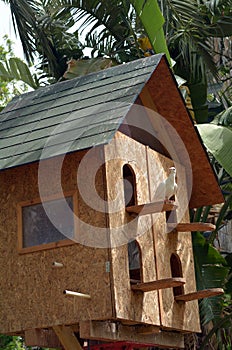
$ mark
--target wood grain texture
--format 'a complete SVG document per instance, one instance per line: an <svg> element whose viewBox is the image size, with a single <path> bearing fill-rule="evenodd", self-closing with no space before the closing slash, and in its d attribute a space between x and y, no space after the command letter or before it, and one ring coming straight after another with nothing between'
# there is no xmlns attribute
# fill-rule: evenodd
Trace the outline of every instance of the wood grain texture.
<svg viewBox="0 0 232 350"><path fill-rule="evenodd" d="M179 232L185 232L192 231L190 232L198 231L202 231L200 232L207 231L214 231L216 228L216 226L210 223L194 222L190 223L180 223L176 225L177 224L168 224L168 226L171 230L173 225L174 230L176 230Z"/></svg>
<svg viewBox="0 0 232 350"><path fill-rule="evenodd" d="M167 232L167 225L165 213L152 214L153 222L153 229L157 271L157 279L171 278L172 274L170 260L172 254L177 254L180 259L182 267L182 277L187 281L183 287L185 293L196 292L194 262L192 249L191 232L184 234L176 232ZM159 290L161 319L161 324L164 328L192 332L192 331L199 332L200 330L199 313L197 300L190 303L179 304L175 301L172 287L167 289ZM151 196L155 191L159 183L165 179L168 175L170 166L173 166L173 162L169 159L148 148L147 149L147 157L148 161ZM188 211L188 204L185 177L185 171L181 165L176 164L177 172L177 178L178 190L175 199L177 205L176 214L176 219L177 223L185 222L189 222Z"/></svg>
<svg viewBox="0 0 232 350"><path fill-rule="evenodd" d="M92 339L96 339L104 341L127 341L144 346L155 346L167 348L184 348L183 335L175 333L170 332L161 332L157 334L146 334L140 333L139 326L130 326L116 325L116 323L104 322L97 322L94 321L90 322L81 322L80 327L80 336L83 338ZM144 329L144 327L141 328Z"/></svg>
<svg viewBox="0 0 232 350"><path fill-rule="evenodd" d="M138 205L149 201L147 176L146 155L146 150L144 146L129 137L118 132L113 143L105 146L105 160L110 159L106 164L107 190L110 234L112 246L111 253L111 261L113 281L112 280L113 299L115 302L115 318L125 321L160 325L159 313L158 292L156 291L147 292L144 296L139 293L134 293L131 289L129 271L127 244L130 240L136 238L141 250L142 262L142 274L143 282L147 282L156 280L156 268L155 266L151 217L132 218L125 210L124 193L122 170L124 164L129 164L134 171L137 191L136 198ZM115 210L116 206L119 209Z"/></svg>
<svg viewBox="0 0 232 350"><path fill-rule="evenodd" d="M131 289L135 291L147 292L149 291L175 287L180 286L185 284L185 279L181 278L169 278L165 279L147 282L145 283L141 283L135 284L131 286Z"/></svg>
<svg viewBox="0 0 232 350"><path fill-rule="evenodd" d="M75 242L71 245L58 247L45 250L31 252L24 254L19 254L17 248L17 207L18 203L31 200L39 197L38 180L38 163L28 165L0 172L0 183L5 185L0 187L0 203L1 207L0 220L1 241L0 239L1 273L0 308L1 312L0 325L1 330L4 334L21 332L25 329L48 328L58 324L76 324L81 320L112 318L112 309L110 279L110 270L106 270L106 265L109 261L109 252L107 248L96 248L82 245ZM93 226L106 226L105 214L89 207L82 199L77 189L77 168L84 153L67 155L63 163L62 172L62 187L64 192L77 191L77 198L79 218ZM56 188L59 178L56 172L58 159L55 158L44 162L47 174L44 186L48 197L57 194ZM80 298L68 298L63 293L65 289L72 290L91 295L91 300ZM103 188L103 181L100 171L95 179L98 191L102 196ZM55 269L53 265L54 261L62 263L64 267ZM78 233L85 239L86 231L79 227ZM96 151L94 158L99 157L100 153ZM7 299L3 296L7 294Z"/></svg>
<svg viewBox="0 0 232 350"><path fill-rule="evenodd" d="M82 348L75 335L71 327L66 326L62 325L56 325L58 326L54 326L53 329L60 341L63 346L64 350L82 350Z"/></svg>
<svg viewBox="0 0 232 350"><path fill-rule="evenodd" d="M144 215L162 212L166 211L170 211L175 209L178 207L173 203L155 202L152 203L148 203L126 207L126 211L129 213L135 213L141 215L139 216Z"/></svg>
<svg viewBox="0 0 232 350"><path fill-rule="evenodd" d="M146 85L146 88L149 92L156 111L166 119L177 131L184 143L190 158L192 169L188 169L187 178L191 178L191 171L193 175L193 188L191 196L190 205L191 208L199 207L204 205L215 204L225 202L217 182L214 172L213 172L207 155L198 133L194 126L192 121L185 107L183 99L179 90L175 88L173 83L174 81L170 70L167 69L167 66L164 58L162 58L160 63L153 74L151 78ZM173 142L172 146L179 157L176 159L181 159L184 150L180 144ZM151 109L151 104L147 106ZM211 191L207 191L209 187Z"/></svg>
<svg viewBox="0 0 232 350"><path fill-rule="evenodd" d="M48 348L61 348L62 346L57 336L53 330L52 328L50 329L30 329L25 331L24 334L24 339L26 346L36 346Z"/></svg>
<svg viewBox="0 0 232 350"><path fill-rule="evenodd" d="M197 300L210 297L217 296L223 294L224 294L224 290L221 288L213 288L211 289L201 290L191 293L175 296L175 300L178 301L189 302L187 301Z"/></svg>

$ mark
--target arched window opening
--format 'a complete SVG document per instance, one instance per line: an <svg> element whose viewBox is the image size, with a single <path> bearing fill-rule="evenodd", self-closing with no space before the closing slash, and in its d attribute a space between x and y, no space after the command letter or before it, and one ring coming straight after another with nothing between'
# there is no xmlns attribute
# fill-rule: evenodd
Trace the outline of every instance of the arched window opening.
<svg viewBox="0 0 232 350"><path fill-rule="evenodd" d="M123 166L123 176L124 188L124 192L125 206L132 206L136 204L136 192L135 175L133 169L127 164Z"/></svg>
<svg viewBox="0 0 232 350"><path fill-rule="evenodd" d="M137 241L135 240L128 242L128 255L129 271L130 279L131 283L135 283L142 282L142 263L141 250L139 245Z"/></svg>
<svg viewBox="0 0 232 350"><path fill-rule="evenodd" d="M176 210L171 210L173 211L166 211L166 223L177 223L177 215Z"/></svg>
<svg viewBox="0 0 232 350"><path fill-rule="evenodd" d="M172 277L183 277L182 266L181 261L178 255L173 253L171 256L170 261ZM184 288L183 286L173 287L173 292L174 296L180 295L184 294Z"/></svg>

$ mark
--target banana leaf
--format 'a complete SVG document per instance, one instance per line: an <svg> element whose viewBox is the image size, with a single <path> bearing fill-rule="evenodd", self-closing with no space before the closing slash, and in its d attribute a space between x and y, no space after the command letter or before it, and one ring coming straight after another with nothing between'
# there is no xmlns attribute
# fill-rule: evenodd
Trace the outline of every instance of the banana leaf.
<svg viewBox="0 0 232 350"><path fill-rule="evenodd" d="M20 59L15 57L11 57L8 62L4 63L0 62L0 78L5 79L3 80L9 81L16 80L21 81L29 85L32 89L37 89L39 86L37 82L33 77L26 63L25 63Z"/></svg>
<svg viewBox="0 0 232 350"><path fill-rule="evenodd" d="M232 127L221 126L210 123L208 124L201 124L196 126L199 132L204 144L208 150L215 158L231 177L232 175L232 163L231 159L232 139Z"/></svg>
<svg viewBox="0 0 232 350"><path fill-rule="evenodd" d="M194 252L196 275L197 289L199 290L211 288L222 288L225 286L230 268L227 264L227 262L219 252L210 244L207 241L204 237L200 232L194 232L192 236ZM199 304L202 324L206 324L210 322L210 321L217 322L221 315L223 308L223 296L219 296L215 297L207 298L201 300Z"/></svg>
<svg viewBox="0 0 232 350"><path fill-rule="evenodd" d="M131 0L131 4L132 4L146 31L148 37L153 48L156 53L165 53L170 65L172 65L170 56L165 37L163 29L164 19L159 7L157 0Z"/></svg>

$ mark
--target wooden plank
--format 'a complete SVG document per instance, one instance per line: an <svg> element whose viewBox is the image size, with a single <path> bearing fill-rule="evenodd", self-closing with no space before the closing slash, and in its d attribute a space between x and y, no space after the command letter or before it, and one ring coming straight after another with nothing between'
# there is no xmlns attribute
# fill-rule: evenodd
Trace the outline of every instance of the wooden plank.
<svg viewBox="0 0 232 350"><path fill-rule="evenodd" d="M141 325L137 326L138 328L138 334L145 334L143 335L150 334L155 334L160 333L160 327L151 325Z"/></svg>
<svg viewBox="0 0 232 350"><path fill-rule="evenodd" d="M135 284L131 286L131 289L135 291L140 291L145 292L162 289L176 287L180 286L185 284L185 279L183 278L168 278L166 279L159 280L148 282Z"/></svg>
<svg viewBox="0 0 232 350"><path fill-rule="evenodd" d="M133 213L141 215L144 215L156 213L167 211L171 211L177 208L177 206L173 203L165 203L162 201L158 202L155 202L138 205L126 207L126 211L129 213Z"/></svg>
<svg viewBox="0 0 232 350"><path fill-rule="evenodd" d="M59 326L53 326L53 329L56 334L58 337L61 343L64 348L64 350L82 350L82 348L75 335L71 327L66 326L62 325L57 325Z"/></svg>
<svg viewBox="0 0 232 350"><path fill-rule="evenodd" d="M177 224L173 223L173 224L168 224L168 227L171 228L172 226L173 225L174 230L178 231L179 232L185 232L192 231L190 232L197 231L202 231L200 232L207 231L214 231L216 228L216 226L210 223L192 222L194 223L181 223Z"/></svg>
<svg viewBox="0 0 232 350"><path fill-rule="evenodd" d="M33 346L51 348L59 348L62 346L58 338L52 329L28 329L30 330L25 330L24 336L25 344L28 346Z"/></svg>
<svg viewBox="0 0 232 350"><path fill-rule="evenodd" d="M139 326L125 326L113 322L91 321L87 321L85 322L80 322L80 337L84 339L94 339L104 341L130 341L135 342L139 344L150 346L158 346L168 348L184 348L184 342L183 335L177 333L167 332L161 332L157 334L143 334L139 333Z"/></svg>
<svg viewBox="0 0 232 350"><path fill-rule="evenodd" d="M221 288L215 288L211 289L208 289L186 294L175 296L175 300L178 301L182 301L186 302L188 301L211 297L220 295L224 293L224 290Z"/></svg>

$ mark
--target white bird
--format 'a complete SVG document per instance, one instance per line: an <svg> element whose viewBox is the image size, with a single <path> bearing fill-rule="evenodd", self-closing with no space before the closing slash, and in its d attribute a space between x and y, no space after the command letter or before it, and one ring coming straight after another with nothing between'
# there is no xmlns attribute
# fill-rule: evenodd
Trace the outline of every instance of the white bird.
<svg viewBox="0 0 232 350"><path fill-rule="evenodd" d="M157 201L161 200L165 202L169 202L170 198L177 193L177 185L175 177L176 177L176 171L175 167L171 167L170 169L169 167L170 173L168 177L168 178L159 184L155 193L154 199Z"/></svg>

